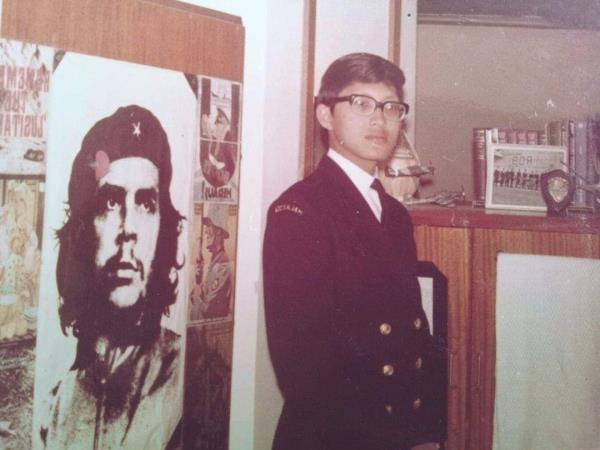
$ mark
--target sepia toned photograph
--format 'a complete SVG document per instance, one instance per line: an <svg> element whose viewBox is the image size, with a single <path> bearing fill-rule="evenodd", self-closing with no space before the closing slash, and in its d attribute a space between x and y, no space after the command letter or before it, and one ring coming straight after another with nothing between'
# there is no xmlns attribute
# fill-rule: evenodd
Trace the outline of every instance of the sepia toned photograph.
<svg viewBox="0 0 600 450"><path fill-rule="evenodd" d="M510 209L536 211L545 211L546 207L541 190L541 175L545 172L558 169L565 166L566 158L566 149L562 147L545 146L537 145L489 144L487 149L486 208Z"/></svg>

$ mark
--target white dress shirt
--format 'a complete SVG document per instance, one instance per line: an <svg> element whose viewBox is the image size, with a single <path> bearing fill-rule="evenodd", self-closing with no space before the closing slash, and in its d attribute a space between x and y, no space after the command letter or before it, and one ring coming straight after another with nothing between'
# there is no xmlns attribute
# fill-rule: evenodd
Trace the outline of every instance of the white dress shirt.
<svg viewBox="0 0 600 450"><path fill-rule="evenodd" d="M376 177L365 171L357 165L334 150L330 148L326 155L334 161L347 175L366 201L378 221L381 222L382 207L378 192L370 186L376 178Z"/></svg>

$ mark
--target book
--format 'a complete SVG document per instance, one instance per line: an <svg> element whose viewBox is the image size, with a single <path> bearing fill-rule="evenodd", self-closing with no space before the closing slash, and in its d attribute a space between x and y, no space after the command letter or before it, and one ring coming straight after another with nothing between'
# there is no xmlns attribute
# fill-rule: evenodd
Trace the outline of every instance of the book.
<svg viewBox="0 0 600 450"><path fill-rule="evenodd" d="M574 143L571 169L575 176L575 192L572 203L572 206L579 208L588 206L586 198L586 192L583 188L586 183L588 156L588 119L578 119L571 121L573 124L574 135L573 139Z"/></svg>
<svg viewBox="0 0 600 450"><path fill-rule="evenodd" d="M587 165L586 181L588 186L592 186L598 184L600 181L600 123L597 119L588 118L588 140ZM596 201L596 194L591 190L586 190L586 204L596 211L600 210L600 202Z"/></svg>
<svg viewBox="0 0 600 450"><path fill-rule="evenodd" d="M529 130L525 130L526 136L526 144L531 145L536 145L540 144L538 141L538 130L528 129Z"/></svg>
<svg viewBox="0 0 600 450"><path fill-rule="evenodd" d="M545 132L548 145L556 145L558 146L565 145L565 142L563 142L562 129L562 120L554 120L546 123L545 126Z"/></svg>
<svg viewBox="0 0 600 450"><path fill-rule="evenodd" d="M479 207L483 207L485 203L486 173L486 151L485 138L487 128L480 128L473 128L473 139L472 143L473 161L474 188L473 201L473 206Z"/></svg>

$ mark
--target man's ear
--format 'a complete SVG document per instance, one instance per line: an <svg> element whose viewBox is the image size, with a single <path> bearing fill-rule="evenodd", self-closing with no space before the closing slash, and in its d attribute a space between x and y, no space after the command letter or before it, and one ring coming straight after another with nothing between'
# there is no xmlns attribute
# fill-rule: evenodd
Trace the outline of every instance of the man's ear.
<svg viewBox="0 0 600 450"><path fill-rule="evenodd" d="M334 129L332 123L333 119L333 115L331 109L326 105L321 103L316 106L316 116L318 121L322 127L330 131Z"/></svg>

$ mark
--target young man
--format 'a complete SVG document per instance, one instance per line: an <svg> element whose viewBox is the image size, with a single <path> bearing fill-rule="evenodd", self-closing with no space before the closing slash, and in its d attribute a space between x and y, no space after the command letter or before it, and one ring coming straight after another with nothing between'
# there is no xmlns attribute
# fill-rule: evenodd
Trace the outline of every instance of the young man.
<svg viewBox="0 0 600 450"><path fill-rule="evenodd" d="M273 445L273 450L403 450L431 440L430 425L444 420L445 414L439 407L445 381L435 366L434 350L427 320L421 305L419 285L415 274L416 252L411 221L404 206L384 193L375 175L377 164L387 160L395 147L408 106L402 102L403 74L399 68L383 58L369 54L349 54L333 62L323 76L316 107L317 120L327 132L330 149L315 172L283 193L270 207L264 245L264 280L267 329L272 360L285 401Z"/></svg>

